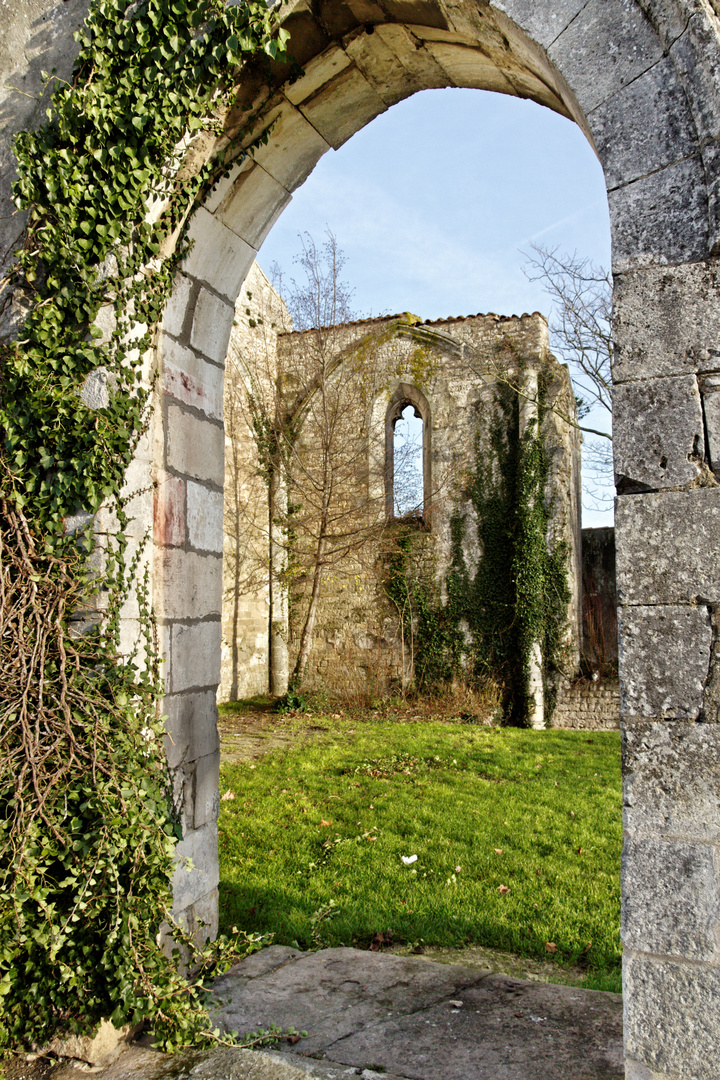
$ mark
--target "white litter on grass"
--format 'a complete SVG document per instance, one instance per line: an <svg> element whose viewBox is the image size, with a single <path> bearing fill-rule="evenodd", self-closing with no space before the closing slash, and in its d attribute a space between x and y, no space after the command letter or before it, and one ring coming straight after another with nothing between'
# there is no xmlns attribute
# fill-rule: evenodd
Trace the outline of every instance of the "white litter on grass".
<svg viewBox="0 0 720 1080"><path fill-rule="evenodd" d="M402 861L404 865L408 866L412 864L417 861L418 857L416 854L409 856L401 856Z"/></svg>
<svg viewBox="0 0 720 1080"><path fill-rule="evenodd" d="M463 1007L463 1002L459 1000L451 1000L447 1003L455 1009L459 1009Z"/></svg>

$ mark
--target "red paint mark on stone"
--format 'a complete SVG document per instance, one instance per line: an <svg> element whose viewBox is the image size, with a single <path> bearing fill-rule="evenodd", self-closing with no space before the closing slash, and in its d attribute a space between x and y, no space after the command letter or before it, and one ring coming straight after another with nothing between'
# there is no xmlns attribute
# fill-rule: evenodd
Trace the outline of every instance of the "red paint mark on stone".
<svg viewBox="0 0 720 1080"><path fill-rule="evenodd" d="M166 362L163 374L163 387L166 393L182 403L199 409L208 412L208 397L204 386L187 373Z"/></svg>
<svg viewBox="0 0 720 1080"><path fill-rule="evenodd" d="M153 521L153 534L155 544L161 546L182 546L185 542L185 481L179 478L162 473L154 492Z"/></svg>

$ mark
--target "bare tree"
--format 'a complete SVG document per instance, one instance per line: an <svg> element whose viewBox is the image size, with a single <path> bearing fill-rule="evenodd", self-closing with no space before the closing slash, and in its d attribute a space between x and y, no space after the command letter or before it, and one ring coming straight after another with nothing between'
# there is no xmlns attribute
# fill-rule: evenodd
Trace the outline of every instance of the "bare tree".
<svg viewBox="0 0 720 1080"><path fill-rule="evenodd" d="M276 262L272 269L272 279L277 292L282 296L290 314L294 331L329 329L358 318L358 314L351 307L353 291L343 279L341 274L347 261L334 236L328 229L325 243L319 248L311 235L306 233L299 236L301 250L294 260L304 276L299 283L293 278L288 287L284 287L283 272Z"/></svg>
<svg viewBox="0 0 720 1080"><path fill-rule="evenodd" d="M385 528L384 461L378 466L379 475L373 477L368 443L371 405L383 386L387 374L379 356L380 339L353 325L352 292L341 276L346 261L330 231L320 249L309 235L301 236L301 251L296 261L302 273L299 283L294 280L284 296L297 331L285 337L280 351L283 374L298 390L286 405L281 432L283 466L287 477L288 509L285 531L288 541L289 572L304 579L306 607L291 684L298 687L302 683L311 651L322 582L327 573L351 575L377 556L377 545ZM417 452L416 440L407 439L394 464L394 488L401 501L413 485Z"/></svg>
<svg viewBox="0 0 720 1080"><path fill-rule="evenodd" d="M286 285L276 267L273 278L293 319L294 329L282 328L279 336L268 331L265 355L256 347L247 353L231 347L228 363L234 372L235 404L255 442L254 461L241 463L246 473L239 476L239 487L249 488L255 483L248 470L265 481L270 513L263 525L271 549L264 566L272 578L271 597L283 589L292 593L295 612L302 611L296 659L289 684L301 686L311 651L323 581L331 572L334 577L359 574L377 557L377 545L386 525L384 461L368 451L372 405L387 378L379 359L380 336L365 324L352 322L351 291L342 278L344 258L332 233L321 246L306 234L301 239L297 278ZM416 446L408 444L406 472L411 476ZM395 469L396 483L402 482L404 464Z"/></svg>
<svg viewBox="0 0 720 1080"><path fill-rule="evenodd" d="M592 408L598 407L612 415L612 379L613 345L611 325L612 307L612 282L609 270L577 255L533 244L524 271L529 280L541 282L552 303L549 327L551 346L556 356L568 364L576 391L579 420L585 418ZM586 440L584 463L591 487L586 484L588 496L598 504L607 503L612 496L606 492L612 481L613 468L611 434L581 424L582 429L591 437Z"/></svg>
<svg viewBox="0 0 720 1080"><path fill-rule="evenodd" d="M612 301L612 283L609 271L586 258L537 245L531 245L532 254L526 257L526 276L533 281L540 280L553 303L549 327L553 350L560 359L568 364L578 386L587 397L579 399L579 414L584 415L595 404L612 413L612 389L611 372L613 356L613 345L611 329Z"/></svg>

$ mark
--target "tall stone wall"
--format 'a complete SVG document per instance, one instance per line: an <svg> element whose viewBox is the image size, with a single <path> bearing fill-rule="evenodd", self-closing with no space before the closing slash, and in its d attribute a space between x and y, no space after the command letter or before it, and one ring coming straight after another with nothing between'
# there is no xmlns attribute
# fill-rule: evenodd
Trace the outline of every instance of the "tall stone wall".
<svg viewBox="0 0 720 1080"><path fill-rule="evenodd" d="M544 497L549 512L548 545L565 550L564 570L571 598L565 615L560 666L567 680L578 668L580 644L579 506L578 499L580 436L574 424L574 400L568 374L549 354L546 322L539 314L508 318L484 315L422 323L409 315L357 322L320 331L280 334L275 357L260 315L261 300L255 285L243 291L228 355L246 366L262 336L266 370L287 386L283 407L291 409L293 399L302 400L300 430L288 476L289 499L300 506L313 500L314 469L320 466L327 408L340 409L342 429L332 436L336 471L332 514L338 523L332 557L326 553L311 654L303 686L347 695L380 694L408 686L413 679L413 629L390 599L385 585L400 533L408 534L414 573L430 581L440 601L447 602L447 579L454 556L453 521L462 523L462 558L469 581L475 578L481 551L475 511L469 493L480 462L494 462L498 439L510 445L515 425L527 424L542 408L542 439L548 461ZM267 516L267 488L260 479L258 436L245 423L230 437L230 413L226 389L226 538L223 697L231 697L235 686L260 690L258 679L268 679L268 612L266 599L237 583L251 580L253 566L269 567L268 550L242 551L227 535L243 518ZM393 418L409 402L424 420L424 507L418 519L397 521L390 488ZM289 647L291 666L296 658L312 586L312 557L296 547L290 572ZM332 387L320 403L318 389L303 400L302 380L317 377L310 353L323 349L329 354ZM236 384L240 413L248 416L251 387ZM263 536L251 521L238 535L246 545L248 535ZM304 522L310 548L316 521ZM246 670L245 683L232 682L241 666ZM363 460L343 462L343 454L357 453ZM349 451L359 431L363 441Z"/></svg>
<svg viewBox="0 0 720 1080"><path fill-rule="evenodd" d="M236 303L234 323L228 350L224 394L225 435L225 470L223 528L223 607L221 672L218 700L224 702L267 693L270 685L270 637L272 577L269 559L270 529L268 482L258 460L258 434L253 428L252 396L272 399L277 375L277 333L290 331L292 323L286 307L256 262L252 265Z"/></svg>

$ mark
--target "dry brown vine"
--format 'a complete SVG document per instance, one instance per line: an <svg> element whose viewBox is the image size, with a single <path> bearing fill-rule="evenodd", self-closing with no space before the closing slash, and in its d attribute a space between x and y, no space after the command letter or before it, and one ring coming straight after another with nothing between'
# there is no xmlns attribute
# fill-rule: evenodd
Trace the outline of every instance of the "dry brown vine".
<svg viewBox="0 0 720 1080"><path fill-rule="evenodd" d="M98 770L108 775L111 770L99 749L110 750L99 719L97 696L90 693L82 659L90 650L81 633L74 637L67 624L67 612L82 606L82 578L76 574L84 555L71 547L62 558L42 549L21 509L0 497L0 733L0 773L15 776L15 822L9 838L22 841L21 835L37 816L60 838L54 816L45 812L46 805L67 776L75 770L87 770L95 783Z"/></svg>

